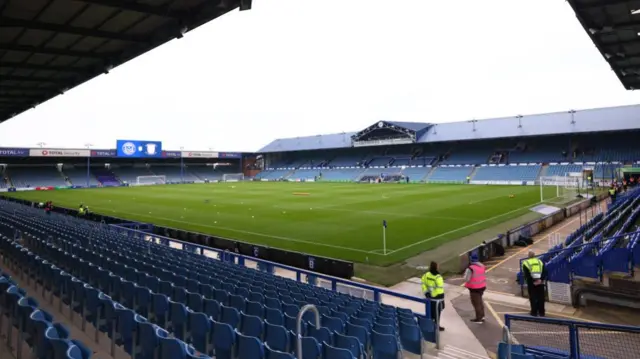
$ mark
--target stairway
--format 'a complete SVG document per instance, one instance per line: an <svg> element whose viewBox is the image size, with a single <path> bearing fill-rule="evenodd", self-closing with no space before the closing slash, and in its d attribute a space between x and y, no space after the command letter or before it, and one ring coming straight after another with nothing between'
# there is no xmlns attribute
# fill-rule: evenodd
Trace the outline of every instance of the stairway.
<svg viewBox="0 0 640 359"><path fill-rule="evenodd" d="M424 177L420 179L420 181L424 181L426 182L436 169L437 167L434 166L433 168L432 166Z"/></svg>
<svg viewBox="0 0 640 359"><path fill-rule="evenodd" d="M451 359L490 359L487 355L482 356L454 346L449 345L445 345L443 349L439 350L435 358Z"/></svg>
<svg viewBox="0 0 640 359"><path fill-rule="evenodd" d="M541 177L545 177L547 175L548 169L549 166L546 164L544 165L543 165L536 178L536 182L539 183Z"/></svg>
<svg viewBox="0 0 640 359"><path fill-rule="evenodd" d="M479 167L475 166L471 172L468 177L471 179L469 180L473 180L476 173Z"/></svg>
<svg viewBox="0 0 640 359"><path fill-rule="evenodd" d="M288 172L288 173L281 177L284 179L287 179L293 175L296 171L295 169Z"/></svg>
<svg viewBox="0 0 640 359"><path fill-rule="evenodd" d="M69 186L73 185L70 180L67 180L68 177L64 174L63 169L60 167L57 168L57 169L62 178L65 182L65 184Z"/></svg>

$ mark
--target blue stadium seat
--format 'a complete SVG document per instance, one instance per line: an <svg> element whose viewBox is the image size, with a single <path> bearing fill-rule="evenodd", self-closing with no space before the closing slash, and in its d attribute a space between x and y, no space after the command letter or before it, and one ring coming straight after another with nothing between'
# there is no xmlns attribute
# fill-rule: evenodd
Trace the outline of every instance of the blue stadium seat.
<svg viewBox="0 0 640 359"><path fill-rule="evenodd" d="M236 334L232 326L228 325L230 324L214 322L214 330L213 328L214 336L214 350L216 359L233 359L235 354L234 349L236 345Z"/></svg>
<svg viewBox="0 0 640 359"><path fill-rule="evenodd" d="M289 341L290 337L288 333L287 329L282 326L278 325L271 324L267 321L265 321L265 337L264 335L265 344L267 344L273 349L278 351L285 352L290 349L290 345Z"/></svg>
<svg viewBox="0 0 640 359"><path fill-rule="evenodd" d="M264 345L259 339L255 337L247 336L237 333L238 340L237 347L237 353L238 359L264 359L265 354L264 351Z"/></svg>

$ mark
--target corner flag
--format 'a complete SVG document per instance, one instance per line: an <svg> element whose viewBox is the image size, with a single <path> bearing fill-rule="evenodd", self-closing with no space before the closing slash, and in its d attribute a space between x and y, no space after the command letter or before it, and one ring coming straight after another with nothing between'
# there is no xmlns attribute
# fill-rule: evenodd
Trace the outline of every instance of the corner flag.
<svg viewBox="0 0 640 359"><path fill-rule="evenodd" d="M383 225L383 254L386 255L386 235L387 221L385 220L384 219L382 223Z"/></svg>

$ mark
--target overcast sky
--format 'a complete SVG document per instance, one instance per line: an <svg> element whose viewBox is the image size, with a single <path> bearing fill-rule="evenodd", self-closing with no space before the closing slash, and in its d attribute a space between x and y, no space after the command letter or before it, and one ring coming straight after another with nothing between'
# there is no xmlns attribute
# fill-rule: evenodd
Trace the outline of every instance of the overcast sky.
<svg viewBox="0 0 640 359"><path fill-rule="evenodd" d="M34 147L41 141L51 148L77 148L91 142L95 148L115 148L116 139L159 140L168 151L182 146L189 150L255 151L277 138L355 131L381 120L429 122L436 123L640 103L638 93L625 90L579 24L566 1L550 0L429 1L423 0L254 0L252 11L234 11L117 68L0 125L0 147Z"/></svg>

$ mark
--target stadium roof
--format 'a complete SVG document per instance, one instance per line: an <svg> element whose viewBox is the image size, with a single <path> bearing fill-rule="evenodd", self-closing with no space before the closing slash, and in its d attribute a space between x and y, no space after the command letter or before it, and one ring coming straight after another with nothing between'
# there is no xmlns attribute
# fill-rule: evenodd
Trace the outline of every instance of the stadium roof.
<svg viewBox="0 0 640 359"><path fill-rule="evenodd" d="M112 0L0 0L0 123L68 90L173 39L177 38L205 23L237 8L243 10L251 8L251 0L132 0L128 1Z"/></svg>
<svg viewBox="0 0 640 359"><path fill-rule="evenodd" d="M625 106L582 110L574 110L543 114L486 119L427 125L426 131L417 139L416 143L432 143L469 140L483 140L488 139L585 133L632 130L640 129L640 105ZM262 153L343 148L352 147L352 137L356 132L280 139L276 140L256 152Z"/></svg>
<svg viewBox="0 0 640 359"><path fill-rule="evenodd" d="M602 55L609 64L620 80L625 88L629 90L640 89L640 0L568 0L578 19Z"/></svg>

